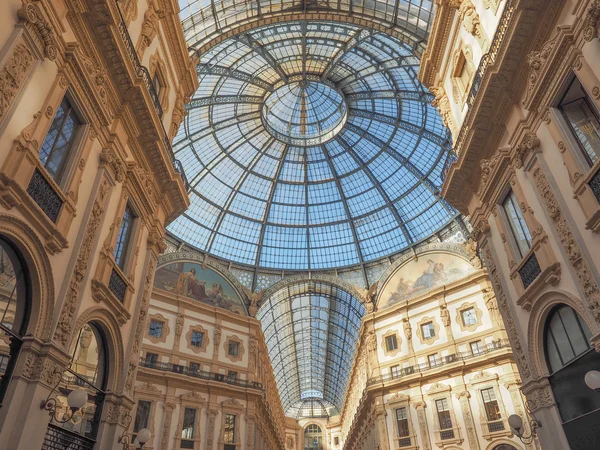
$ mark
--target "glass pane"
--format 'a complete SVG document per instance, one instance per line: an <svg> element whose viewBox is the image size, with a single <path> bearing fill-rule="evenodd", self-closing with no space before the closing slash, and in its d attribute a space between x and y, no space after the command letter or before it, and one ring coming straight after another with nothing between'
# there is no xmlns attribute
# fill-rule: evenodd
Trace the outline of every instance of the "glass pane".
<svg viewBox="0 0 600 450"><path fill-rule="evenodd" d="M162 337L163 322L152 320L151 320L150 324L149 335L153 337Z"/></svg>
<svg viewBox="0 0 600 450"><path fill-rule="evenodd" d="M123 268L125 263L133 224L134 217L133 212L129 205L127 205L123 215L115 247L114 254L115 261L120 268Z"/></svg>
<svg viewBox="0 0 600 450"><path fill-rule="evenodd" d="M580 320L573 309L569 308L562 308L556 312L560 315L570 341L572 347L576 356L580 355L589 349L590 345L587 338L583 334Z"/></svg>
<svg viewBox="0 0 600 450"><path fill-rule="evenodd" d="M185 408L184 415L182 430L182 436L181 434L182 439L193 439L195 436L195 427L196 413L196 409L189 408Z"/></svg>
<svg viewBox="0 0 600 450"><path fill-rule="evenodd" d="M475 324L477 321L477 317L474 308L469 308L469 309L462 311L462 314L463 322L465 326L469 326Z"/></svg>
<svg viewBox="0 0 600 450"><path fill-rule="evenodd" d="M225 443L235 443L235 429L236 415L226 414L225 417L224 434L223 439Z"/></svg>
<svg viewBox="0 0 600 450"><path fill-rule="evenodd" d="M49 131L40 150L40 159L42 163L46 168L51 176L57 180L59 180L66 163L79 127L81 123L65 97L54 118Z"/></svg>
<svg viewBox="0 0 600 450"><path fill-rule="evenodd" d="M136 414L133 431L135 433L144 428L148 427L149 416L152 403L149 401L140 400L137 407Z"/></svg>
<svg viewBox="0 0 600 450"><path fill-rule="evenodd" d="M511 192L507 197L504 203L504 209L515 241L521 256L526 254L531 246L531 236L528 228L526 224L517 200L513 192Z"/></svg>
<svg viewBox="0 0 600 450"><path fill-rule="evenodd" d="M565 329L563 323L559 314L554 314L551 320L550 325L550 331L557 347L562 360L564 364L574 358L575 354L571 345Z"/></svg>
<svg viewBox="0 0 600 450"><path fill-rule="evenodd" d="M592 165L596 160L600 151L600 125L597 112L578 79L575 78L559 107L566 118L569 125L588 163Z"/></svg>

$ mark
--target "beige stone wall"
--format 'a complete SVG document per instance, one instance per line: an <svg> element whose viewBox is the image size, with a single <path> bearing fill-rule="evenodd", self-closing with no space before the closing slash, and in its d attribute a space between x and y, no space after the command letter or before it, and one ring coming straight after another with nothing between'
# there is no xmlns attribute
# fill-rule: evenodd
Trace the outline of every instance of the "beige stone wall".
<svg viewBox="0 0 600 450"><path fill-rule="evenodd" d="M161 121L167 129L177 119L175 93L189 96L197 84L178 23L175 0L156 2L164 14L141 64L150 65L151 52L163 61L168 78L169 98L165 98L160 118L144 81L136 74L140 69L132 53L128 53L126 28L121 28L117 2L8 0L0 3L0 234L21 253L30 277L31 306L28 330L0 414L0 442L12 449L41 448L50 415L38 405L46 398L69 361L80 329L89 321L98 327L106 344L107 372L105 389L111 392L105 400L95 448L114 448L133 403L133 385L142 330L144 326L156 260L163 249L164 226L189 204L183 181L173 167ZM76 135L60 178L55 178L40 161L40 150L63 98L67 98L82 124ZM113 256L123 213L128 203L136 214L124 264L119 268ZM135 43L141 31L131 27L129 36ZM134 7L143 13L149 4L141 0Z"/></svg>
<svg viewBox="0 0 600 450"><path fill-rule="evenodd" d="M492 289L486 271L475 267L481 267L480 262L473 258L474 269L471 275L420 295L416 295L387 308L383 307L363 320L362 340L354 364L348 392L341 419L341 429L345 449L369 449L374 441L383 449L410 448L434 449L441 446L455 448L486 449L506 442L519 449L525 448L510 432L507 422L509 414L523 411L524 404L518 390L520 379L513 361L504 326L496 308ZM501 419L490 424L484 411L481 390L492 388L497 398ZM436 400L446 399L452 420L453 437L441 432L436 411ZM409 436L400 442L395 416L397 408L406 407L409 424ZM425 322L434 322L435 337L427 340L419 328ZM474 324L466 326L460 312L473 307ZM386 291L386 274L383 275L377 297L379 306ZM396 336L398 349L391 351L386 347L387 336ZM394 273L412 262L408 261L389 271L388 279L395 280ZM471 343L479 343L480 349L473 350ZM431 257L435 253L425 253Z"/></svg>
<svg viewBox="0 0 600 450"><path fill-rule="evenodd" d="M523 391L534 414L544 424L539 434L542 447L546 450L569 448L549 381L550 370L546 361L543 338L546 319L553 308L561 304L574 308L592 332L591 346L598 350L600 316L599 277L598 201L590 184L598 170L599 162L589 164L566 120L557 107L571 80L579 79L594 108L599 106L600 68L598 62L598 1L572 1L562 2L532 2L526 10L519 2L507 2L513 9L502 25L508 32L493 45L491 58L495 60L494 69L482 73L481 87L472 108L465 117L460 139L454 144L459 160L450 168L443 192L445 197L471 217L481 251L486 261L523 381ZM510 190L514 193L532 238L531 250L520 256L500 204ZM524 266L535 258L540 266L529 285L524 283ZM449 53L457 42L449 41L441 52ZM442 71L442 67L433 65L430 72ZM504 88L494 88L499 81Z"/></svg>

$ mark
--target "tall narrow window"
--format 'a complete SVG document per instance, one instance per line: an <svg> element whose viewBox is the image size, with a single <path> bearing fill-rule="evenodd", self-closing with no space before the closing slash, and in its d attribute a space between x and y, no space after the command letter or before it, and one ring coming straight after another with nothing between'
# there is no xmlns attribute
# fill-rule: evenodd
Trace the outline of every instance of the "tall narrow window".
<svg viewBox="0 0 600 450"><path fill-rule="evenodd" d="M494 421L501 420L501 416L499 406L496 397L495 392L493 388L482 389L481 393L485 408L486 415L487 421Z"/></svg>
<svg viewBox="0 0 600 450"><path fill-rule="evenodd" d="M439 399L435 401L440 431L440 437L443 441L443 439L454 439L454 434L452 420L447 399Z"/></svg>
<svg viewBox="0 0 600 450"><path fill-rule="evenodd" d="M396 416L396 423L397 427L398 437L408 437L410 433L409 428L408 420L407 409L406 407L402 407L395 410Z"/></svg>
<svg viewBox="0 0 600 450"><path fill-rule="evenodd" d="M224 432L223 439L224 444L225 442L224 450L235 450L235 445L227 445L230 444L235 444L236 440L235 432L236 422L236 416L231 414L225 414Z"/></svg>
<svg viewBox="0 0 600 450"><path fill-rule="evenodd" d="M40 149L40 160L42 164L54 179L59 183L62 176L77 133L82 123L66 97L65 97L57 110L49 130Z"/></svg>
<svg viewBox="0 0 600 450"><path fill-rule="evenodd" d="M152 402L143 400L138 401L133 431L133 436L132 440L135 440L137 433L142 429L148 427L149 419L151 408Z"/></svg>
<svg viewBox="0 0 600 450"><path fill-rule="evenodd" d="M504 200L503 204L503 208L506 214L512 234L518 249L521 257L522 257L528 252L531 247L532 238L517 200L513 192L511 191Z"/></svg>
<svg viewBox="0 0 600 450"><path fill-rule="evenodd" d="M584 89L579 80L575 78L560 103L558 107L565 118L578 144L583 155L590 166L596 161L600 152L600 124L599 115L597 110Z"/></svg>
<svg viewBox="0 0 600 450"><path fill-rule="evenodd" d="M194 449L195 428L196 416L197 410L192 408L185 408L184 413L182 430L181 439L181 448L190 449Z"/></svg>
<svg viewBox="0 0 600 450"><path fill-rule="evenodd" d="M135 217L131 208L128 204L124 212L121 223L114 252L115 261L120 268L123 269L126 261L128 247L132 232L133 224Z"/></svg>

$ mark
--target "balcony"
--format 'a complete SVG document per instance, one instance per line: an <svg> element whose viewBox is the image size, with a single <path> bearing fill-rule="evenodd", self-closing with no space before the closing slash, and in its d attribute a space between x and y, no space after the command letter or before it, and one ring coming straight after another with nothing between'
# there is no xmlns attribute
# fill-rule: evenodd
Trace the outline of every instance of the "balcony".
<svg viewBox="0 0 600 450"><path fill-rule="evenodd" d="M198 370L192 369L186 366L176 364L153 361L141 358L139 362L140 367L147 368L164 372L168 372L188 376L194 378L205 380L220 382L235 386L263 391L262 383L254 381L246 380L222 374Z"/></svg>
<svg viewBox="0 0 600 450"><path fill-rule="evenodd" d="M394 370L394 373L386 373L376 377L369 378L367 385L369 386L387 381L399 379L413 374L425 372L445 366L459 362L465 361L498 351L498 350L510 348L510 344L508 340L499 340L492 343L485 345L477 352L462 352L448 355L438 359L434 365L427 363L419 364Z"/></svg>
<svg viewBox="0 0 600 450"><path fill-rule="evenodd" d="M66 449L73 450L93 450L95 441L86 437L50 423L47 430L42 446L42 450L62 450Z"/></svg>

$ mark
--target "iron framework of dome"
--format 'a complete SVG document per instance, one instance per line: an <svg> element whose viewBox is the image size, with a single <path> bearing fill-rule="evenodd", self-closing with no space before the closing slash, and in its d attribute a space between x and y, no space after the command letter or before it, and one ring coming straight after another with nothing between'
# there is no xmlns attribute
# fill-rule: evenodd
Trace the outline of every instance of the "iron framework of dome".
<svg viewBox="0 0 600 450"><path fill-rule="evenodd" d="M417 79L419 60L413 53L413 47L386 34L347 23L298 21L277 23L247 31L219 43L201 55L197 69L200 86L188 106L188 114L174 142L175 156L183 162L190 184L191 207L168 228L174 235L202 251L244 265L283 270L316 270L359 265L398 253L426 238L449 223L457 213L439 197L440 178L449 144L446 130L427 93Z"/></svg>
<svg viewBox="0 0 600 450"><path fill-rule="evenodd" d="M326 282L305 280L281 288L269 295L256 316L261 322L282 404L286 414L291 417L325 417L337 415L341 409L351 369L361 324L365 309L358 299L344 289Z"/></svg>

